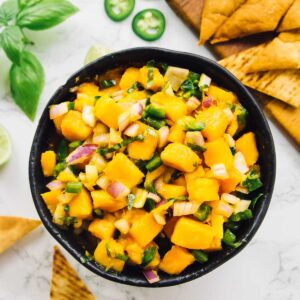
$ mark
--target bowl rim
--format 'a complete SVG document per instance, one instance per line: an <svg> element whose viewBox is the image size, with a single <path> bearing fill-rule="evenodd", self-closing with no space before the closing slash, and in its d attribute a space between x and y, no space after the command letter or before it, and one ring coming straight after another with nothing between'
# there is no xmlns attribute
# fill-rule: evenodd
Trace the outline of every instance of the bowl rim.
<svg viewBox="0 0 300 300"><path fill-rule="evenodd" d="M30 152L29 163L29 179L31 192L35 207L43 224L54 239L70 254L80 263L95 274L114 282L121 283L127 285L143 287L167 287L185 283L200 277L212 271L223 264L242 251L249 243L257 231L264 219L270 204L274 188L276 173L276 160L275 147L271 131L267 121L261 109L248 89L231 73L215 61L197 54L173 50L157 47L137 47L110 53L84 66L67 78L65 83L56 90L46 105L39 120L34 136ZM226 256L222 260L215 262L211 262L206 268L200 267L196 271L185 276L170 276L169 280L160 281L154 284L150 284L144 280L137 280L133 278L126 277L121 273L107 272L94 262L90 261L84 263L81 261L82 255L79 250L75 248L61 236L53 222L47 218L43 212L39 195L37 192L35 173L34 169L37 162L38 148L40 139L39 128L42 126L45 115L48 115L48 108L55 100L55 96L65 89L69 83L90 67L104 60L112 61L115 57L142 51L154 51L163 54L184 56L188 56L192 59L201 61L215 68L224 76L243 93L253 107L264 126L267 136L270 148L269 152L270 158L273 164L273 171L270 177L270 183L268 193L264 200L264 203L246 234L246 238L243 239L241 246L236 249L230 249L226 252Z"/></svg>

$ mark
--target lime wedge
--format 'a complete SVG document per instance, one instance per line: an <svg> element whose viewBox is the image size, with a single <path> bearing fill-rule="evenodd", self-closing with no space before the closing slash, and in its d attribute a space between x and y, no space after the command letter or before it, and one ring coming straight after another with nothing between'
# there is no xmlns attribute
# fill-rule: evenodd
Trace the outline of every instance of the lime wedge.
<svg viewBox="0 0 300 300"><path fill-rule="evenodd" d="M107 54L111 53L111 50L102 45L98 44L97 45L93 45L88 51L86 57L84 61L84 64L87 64Z"/></svg>
<svg viewBox="0 0 300 300"><path fill-rule="evenodd" d="M11 155L11 141L9 137L8 133L5 128L0 125L0 166L7 162L9 159Z"/></svg>

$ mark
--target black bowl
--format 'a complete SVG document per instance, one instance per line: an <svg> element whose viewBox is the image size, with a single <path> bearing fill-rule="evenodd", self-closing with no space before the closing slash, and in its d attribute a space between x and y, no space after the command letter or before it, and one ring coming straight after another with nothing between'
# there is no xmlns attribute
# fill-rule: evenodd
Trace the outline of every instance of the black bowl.
<svg viewBox="0 0 300 300"><path fill-rule="evenodd" d="M130 285L150 287L161 287L175 285L190 281L196 278L200 277L221 265L238 253L247 245L258 229L262 222L269 206L274 186L276 166L274 144L268 124L263 114L250 93L233 75L215 62L201 56L155 48L135 48L107 55L86 66L71 76L64 86L60 87L50 100L41 117L34 138L30 155L29 168L29 174L31 190L34 202L39 215L43 223L52 236L75 258L94 273L113 281ZM219 85L235 93L243 105L249 112L248 130L255 131L258 149L260 154L259 163L261 167L262 179L264 185L260 190L264 195L258 202L254 210L254 216L250 221L246 222L238 233L238 237L243 243L238 249L226 248L222 251L212 254L208 262L203 264L194 263L179 275L173 276L160 272L161 279L158 283L150 285L144 278L141 271L135 267L126 267L122 273L118 274L111 271L107 272L93 261L82 263L81 259L84 254L82 243L89 241L76 238L72 232L63 230L54 224L51 219L51 215L41 198L40 194L46 191L45 186L47 182L42 173L40 162L41 153L57 140L54 127L48 116L48 106L55 103L59 103L73 98L70 88L96 76L114 68L145 64L149 59L188 69L200 73L204 72L214 80Z"/></svg>

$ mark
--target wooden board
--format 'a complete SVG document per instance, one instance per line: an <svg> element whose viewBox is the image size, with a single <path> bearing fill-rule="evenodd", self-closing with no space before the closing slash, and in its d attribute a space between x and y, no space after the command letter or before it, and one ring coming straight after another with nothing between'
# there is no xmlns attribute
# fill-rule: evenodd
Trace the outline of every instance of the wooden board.
<svg viewBox="0 0 300 300"><path fill-rule="evenodd" d="M300 109L294 109L283 103L282 102L258 92L254 92L255 95L260 101L261 106L274 118L296 143L300 146L300 132L299 128L300 124ZM202 12L205 0L166 0L169 5L182 20L198 35L200 26ZM265 33L246 38L208 46L218 59L224 58L231 55L272 39L274 35L273 33Z"/></svg>

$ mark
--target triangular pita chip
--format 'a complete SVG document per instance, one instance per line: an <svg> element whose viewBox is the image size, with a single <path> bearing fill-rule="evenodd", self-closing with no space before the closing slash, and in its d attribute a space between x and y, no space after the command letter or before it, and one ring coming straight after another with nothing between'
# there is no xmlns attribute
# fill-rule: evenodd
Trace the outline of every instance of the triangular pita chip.
<svg viewBox="0 0 300 300"><path fill-rule="evenodd" d="M232 14L232 15L219 29L216 33L212 41L213 45L215 43L221 42L254 34L263 32L272 31L276 29L279 22L290 6L293 2L293 0L249 0Z"/></svg>
<svg viewBox="0 0 300 300"><path fill-rule="evenodd" d="M258 52L258 54L254 57L252 62L249 66L248 72L256 72L273 70L296 69L300 69L300 31L282 33L274 39Z"/></svg>
<svg viewBox="0 0 300 300"><path fill-rule="evenodd" d="M282 20L280 25L278 29L279 32L297 29L300 28L300 0L295 0L293 4L287 12L283 19Z"/></svg>
<svg viewBox="0 0 300 300"><path fill-rule="evenodd" d="M17 241L21 239L27 234L33 230L41 224L41 221L10 216L0 216L0 254L2 253L17 242Z"/></svg>
<svg viewBox="0 0 300 300"><path fill-rule="evenodd" d="M96 299L84 283L77 274L75 270L71 266L66 259L59 249L59 248L55 246L54 249L52 272L51 288L50 293L50 300L94 300Z"/></svg>
<svg viewBox="0 0 300 300"><path fill-rule="evenodd" d="M226 68L244 84L249 87L285 102L295 107L300 107L300 70L278 70L247 74L247 71L254 58L265 45L261 45L246 50L222 60L219 63Z"/></svg>
<svg viewBox="0 0 300 300"><path fill-rule="evenodd" d="M200 36L199 45L203 45L206 41L210 39L219 28L232 14L235 10L243 4L247 0L206 0L204 6L200 28Z"/></svg>

